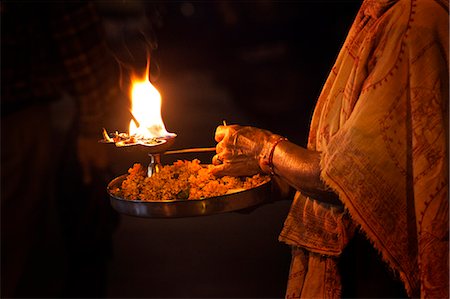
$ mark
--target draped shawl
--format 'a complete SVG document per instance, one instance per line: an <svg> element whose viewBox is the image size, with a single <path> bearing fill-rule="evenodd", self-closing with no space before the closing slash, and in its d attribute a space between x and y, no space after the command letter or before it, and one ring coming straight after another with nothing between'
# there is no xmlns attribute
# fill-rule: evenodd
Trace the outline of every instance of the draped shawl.
<svg viewBox="0 0 450 299"><path fill-rule="evenodd" d="M344 208L329 206L297 193L280 236L280 240L294 246L291 269L286 297L322 297L331 298L340 296L339 274L336 269L336 260L346 245L356 225L381 254L383 259L400 277L409 296L428 298L448 298L449 249L448 244L448 103L449 88L448 37L448 1L430 0L406 0L392 1L364 1L318 99L311 123L308 148L322 152L321 179L338 194Z"/></svg>

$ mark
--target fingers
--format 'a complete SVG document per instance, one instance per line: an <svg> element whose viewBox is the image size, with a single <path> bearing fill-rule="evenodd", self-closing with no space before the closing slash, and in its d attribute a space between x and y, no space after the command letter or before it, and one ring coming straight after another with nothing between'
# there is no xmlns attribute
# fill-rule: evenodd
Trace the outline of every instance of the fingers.
<svg viewBox="0 0 450 299"><path fill-rule="evenodd" d="M230 156L230 137L231 139L234 135L234 138L236 138L236 132L240 126L236 125L231 125L229 126L218 126L216 130L215 136L215 140L218 142L216 146L216 153L222 157L226 156ZM234 147L235 145L236 144L231 145Z"/></svg>
<svg viewBox="0 0 450 299"><path fill-rule="evenodd" d="M242 176L251 176L255 174L259 173L259 165L251 162L247 159L239 159L229 160L219 157L219 161L223 159L222 163L216 165L210 168L210 173L218 177L227 176L233 176L237 177Z"/></svg>
<svg viewBox="0 0 450 299"><path fill-rule="evenodd" d="M218 177L227 176L237 176L235 168L232 167L230 163L224 163L219 165L218 165L210 169L210 171L213 175Z"/></svg>
<svg viewBox="0 0 450 299"><path fill-rule="evenodd" d="M225 126L220 125L220 126L217 127L215 133L215 141L218 142L222 141L225 136L226 132L228 131Z"/></svg>
<svg viewBox="0 0 450 299"><path fill-rule="evenodd" d="M218 176L226 176L224 175L238 176L247 174L248 170L246 166L248 157L246 157L240 148L236 148L238 140L238 131L242 128L238 125L232 125L222 126L223 125L217 127L215 134L215 140L218 142L216 146L216 155L212 159L212 164L216 166L211 169L211 174Z"/></svg>
<svg viewBox="0 0 450 299"><path fill-rule="evenodd" d="M227 136L229 136L239 130L240 126L238 125L228 125L226 126L220 125L216 128L215 137L216 142L220 142L221 141Z"/></svg>
<svg viewBox="0 0 450 299"><path fill-rule="evenodd" d="M213 157L212 162L215 166L222 163L226 161L226 162L230 162L232 161L236 162L237 160L245 158L245 156L239 153L242 153L231 148L225 147L223 141L219 143L218 143L216 147L216 155Z"/></svg>
<svg viewBox="0 0 450 299"><path fill-rule="evenodd" d="M229 176L239 177L244 176L251 176L258 173L258 171L253 167L252 167L245 163L231 163L225 162L225 163L218 165L215 166L211 168L210 169L211 174L218 177Z"/></svg>
<svg viewBox="0 0 450 299"><path fill-rule="evenodd" d="M217 143L216 146L216 153L219 154L225 151L226 149L226 145L225 147L224 141L221 141Z"/></svg>
<svg viewBox="0 0 450 299"><path fill-rule="evenodd" d="M225 150L226 151L221 151L214 155L212 159L212 164L215 165L219 165L225 163L234 163L238 162L239 159L242 159L242 157L238 156L233 156L233 153Z"/></svg>
<svg viewBox="0 0 450 299"><path fill-rule="evenodd" d="M215 165L219 165L223 163L223 161L220 157L219 155L215 155L212 159L212 164Z"/></svg>

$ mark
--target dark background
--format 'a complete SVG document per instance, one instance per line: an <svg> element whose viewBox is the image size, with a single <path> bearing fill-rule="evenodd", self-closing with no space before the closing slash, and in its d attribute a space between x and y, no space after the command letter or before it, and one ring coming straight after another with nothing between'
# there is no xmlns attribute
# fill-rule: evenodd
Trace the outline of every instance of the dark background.
<svg viewBox="0 0 450 299"><path fill-rule="evenodd" d="M145 50L151 47L151 81L162 94L162 114L167 130L177 134L174 148L214 146L214 130L223 121L260 127L287 137L293 142L305 146L314 104L362 1L327 0L306 1L97 1L111 48L117 57L128 57L128 62L138 69L146 65ZM284 296L290 261L290 248L277 240L290 206L290 200L280 200L249 211L179 219L148 219L119 215L109 205L106 187L108 180L125 173L135 163L149 163L146 153L110 148L111 168L108 177L97 177L94 186L81 188L79 173L71 171L72 167L61 170L59 187L62 230L68 250L68 265L61 275L64 281L62 297L91 297L128 298L223 297L280 298ZM344 297L381 297L383 289L373 277L390 276L362 236L357 236L355 247L351 247L344 255L348 262L343 263ZM123 132L128 124L127 106L121 101L108 108L107 130ZM163 164L169 164L178 159L198 159L208 164L213 154L188 154L162 157ZM63 112L72 109L70 100L62 99L55 107L56 116L60 115L59 124L64 125ZM36 285L47 276L34 275L31 279ZM67 157L68 164L76 164L75 157ZM394 288L389 284L384 290ZM43 274L48 270L42 265Z"/></svg>

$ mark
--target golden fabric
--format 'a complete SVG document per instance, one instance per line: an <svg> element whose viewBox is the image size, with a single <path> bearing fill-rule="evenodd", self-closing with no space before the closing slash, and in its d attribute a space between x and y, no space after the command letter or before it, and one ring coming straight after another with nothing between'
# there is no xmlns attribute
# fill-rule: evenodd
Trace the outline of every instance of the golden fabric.
<svg viewBox="0 0 450 299"><path fill-rule="evenodd" d="M340 213L321 203L307 203L313 200L297 194L279 240L294 246L335 259L343 249L354 228L347 216L360 228L389 265L399 274L409 296L427 298L448 298L449 249L448 244L448 87L449 80L448 45L448 1L434 0L364 1L317 102L311 125L308 148L322 152L322 180L338 194L345 207ZM290 277L311 257L297 254L293 258L286 297L328 297L323 291L333 287L335 296L339 296L339 285L317 277L325 286L315 293L307 292L308 284L306 279L293 281Z"/></svg>

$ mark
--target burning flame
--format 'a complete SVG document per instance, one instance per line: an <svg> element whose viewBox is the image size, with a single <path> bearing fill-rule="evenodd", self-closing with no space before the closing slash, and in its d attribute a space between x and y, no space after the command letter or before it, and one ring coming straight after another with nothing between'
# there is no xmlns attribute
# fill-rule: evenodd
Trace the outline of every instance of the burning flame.
<svg viewBox="0 0 450 299"><path fill-rule="evenodd" d="M139 78L133 75L131 93L131 99L132 103L131 112L134 118L130 122L129 131L129 135L147 139L159 137L166 137L176 135L167 131L163 122L161 114L161 96L157 89L152 85L148 79L148 71L143 78Z"/></svg>

